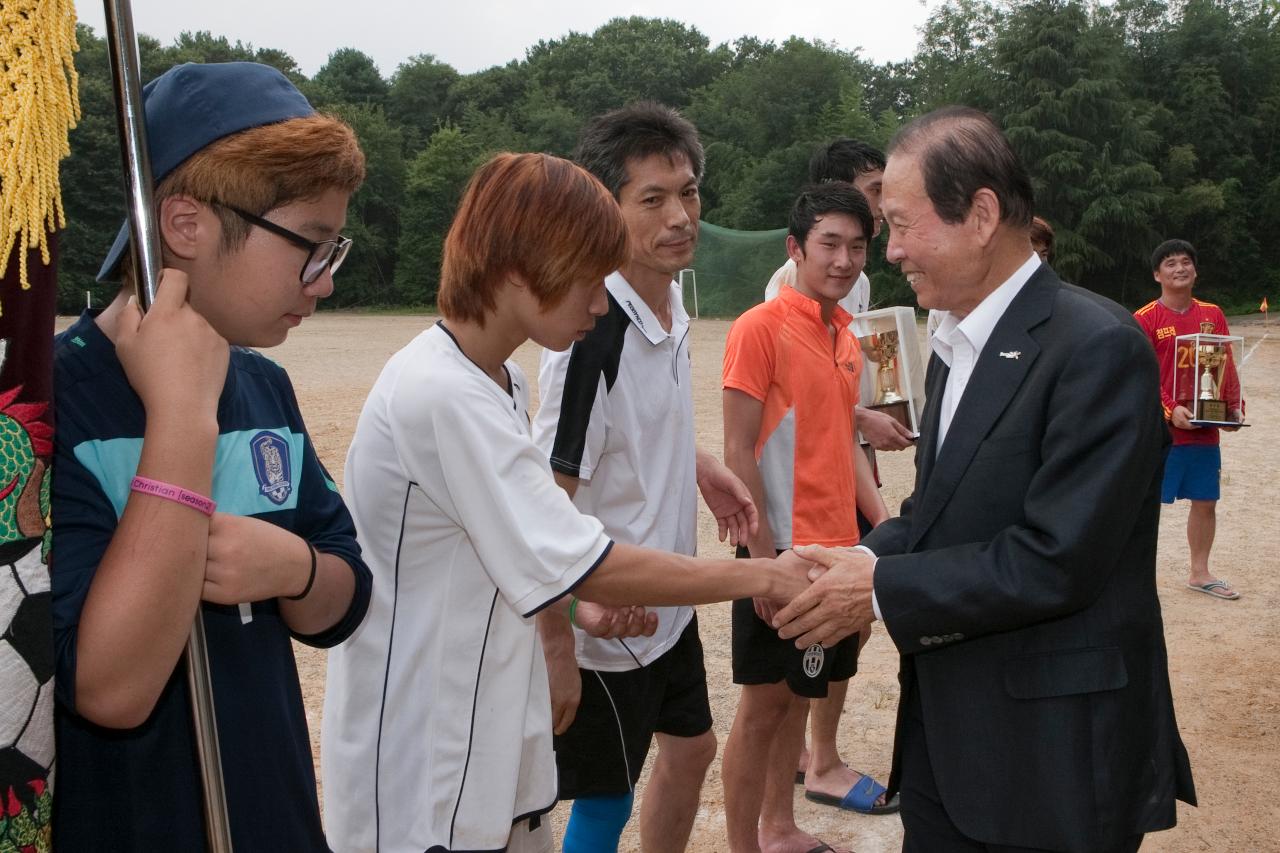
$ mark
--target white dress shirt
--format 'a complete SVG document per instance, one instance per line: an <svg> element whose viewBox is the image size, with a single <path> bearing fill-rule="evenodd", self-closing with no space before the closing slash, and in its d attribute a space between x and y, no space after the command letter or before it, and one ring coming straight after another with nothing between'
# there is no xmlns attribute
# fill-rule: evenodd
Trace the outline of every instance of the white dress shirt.
<svg viewBox="0 0 1280 853"><path fill-rule="evenodd" d="M936 330L930 339L931 348L950 369L940 407L937 439L935 443L935 453L940 453L955 412L962 398L974 368L993 330L1011 303L1042 262L1033 252L1027 260L1004 282L987 296L965 317L959 318L949 311L938 312L940 319ZM875 618L882 621L878 600L873 589L872 602ZM874 552L863 546L858 547L875 558Z"/></svg>
<svg viewBox="0 0 1280 853"><path fill-rule="evenodd" d="M938 433L934 451L940 453L952 419L972 375L973 369L995 327L1013 300L1042 262L1034 253L1008 279L986 297L967 315L961 318L949 311L940 312L940 322L930 341L931 348L949 368L944 394L940 404Z"/></svg>

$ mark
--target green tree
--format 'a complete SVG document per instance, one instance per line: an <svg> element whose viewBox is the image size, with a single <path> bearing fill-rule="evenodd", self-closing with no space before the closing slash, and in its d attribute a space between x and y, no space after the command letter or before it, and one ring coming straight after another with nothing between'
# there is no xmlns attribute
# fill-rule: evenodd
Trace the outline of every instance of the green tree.
<svg viewBox="0 0 1280 853"><path fill-rule="evenodd" d="M634 17L612 19L590 35L571 33L560 39L539 42L528 50L527 63L532 78L554 99L566 104L574 114L583 119L638 99L650 99L679 108L688 105L693 91L709 83L723 70L720 58L710 51L708 39L695 28L676 21Z"/></svg>
<svg viewBox="0 0 1280 853"><path fill-rule="evenodd" d="M366 304L389 304L396 301L393 284L406 175L402 132L388 121L380 108L362 104L336 104L332 109L353 127L366 158L366 181L350 201L346 233L355 241L337 280L338 287L330 301L335 307Z"/></svg>
<svg viewBox="0 0 1280 853"><path fill-rule="evenodd" d="M726 227L742 230L769 230L786 226L792 204L802 186L806 183L808 164L814 146L806 140L772 151L743 170L741 180L723 195L720 206L708 220Z"/></svg>
<svg viewBox="0 0 1280 853"><path fill-rule="evenodd" d="M427 145L409 165L402 217L402 225L395 281L397 299L402 305L434 305L438 288L443 241L464 188L472 173L488 154L484 146L455 126L445 125L434 134Z"/></svg>
<svg viewBox="0 0 1280 853"><path fill-rule="evenodd" d="M798 141L813 142L823 129L817 123L829 106L840 103L846 92L860 89L868 66L854 55L821 43L792 38L778 48L723 74L710 84L696 92L689 113L706 139L731 141L758 159Z"/></svg>
<svg viewBox="0 0 1280 853"><path fill-rule="evenodd" d="M1004 5L982 0L948 0L930 14L922 33L921 44L905 76L915 78L909 105L923 112L948 104L963 104L989 110L992 105L992 78L994 43L1005 13Z"/></svg>
<svg viewBox="0 0 1280 853"><path fill-rule="evenodd" d="M346 103L382 107L388 94L388 85L381 76L372 58L355 48L341 48L330 54L327 62L316 74L309 86L303 90L318 108L333 103Z"/></svg>
<svg viewBox="0 0 1280 853"><path fill-rule="evenodd" d="M394 124L399 125L405 133L407 150L414 153L423 146L443 121L460 117L451 113L450 92L461 77L451 65L440 62L431 54L421 54L400 65L392 78L386 97L386 117Z"/></svg>
<svg viewBox="0 0 1280 853"><path fill-rule="evenodd" d="M1036 0L1017 7L1006 19L996 40L993 57L1005 131L1032 175L1038 213L1048 219L1058 232L1055 267L1069 278L1124 298L1127 284L1143 273L1154 235L1150 222L1160 202L1161 176L1148 158L1158 148L1159 138L1149 130L1149 118L1127 94L1120 79L1124 34L1105 20L1094 21L1079 0Z"/></svg>
<svg viewBox="0 0 1280 853"><path fill-rule="evenodd" d="M739 41L737 57L730 63L733 68L696 93L689 114L699 128L709 153L706 183L708 189L703 217L716 224L739 229L768 229L784 227L792 200L807 178L807 163L815 147L839 135L873 136L876 142L882 134L861 103L862 83L868 67L854 55L821 43L792 39L777 47Z"/></svg>
<svg viewBox="0 0 1280 853"><path fill-rule="evenodd" d="M1161 237L1178 236L1194 241L1199 249L1203 291L1212 298L1247 306L1265 291L1267 281L1280 285L1280 249L1272 239L1258 239L1280 225L1272 216L1269 191L1280 173L1276 155L1280 131L1280 6L1256 0L1188 0L1161 18L1146 4L1132 0L1137 9L1128 18L1132 42L1143 51L1130 57L1130 68L1140 94L1155 105L1153 126L1166 146L1162 169L1169 192L1154 226Z"/></svg>
<svg viewBox="0 0 1280 853"><path fill-rule="evenodd" d="M214 36L210 31L199 31L195 32L183 31L172 45L163 50L171 66L188 62L201 63L215 63L239 61L256 61L257 57L252 46L237 41L233 44L224 36Z"/></svg>
<svg viewBox="0 0 1280 853"><path fill-rule="evenodd" d="M703 215L709 221L717 221L714 211L724 208L724 199L748 179L748 173L754 166L755 160L740 147L729 141L720 140L708 141L704 139L705 162L703 178L700 189L702 197Z"/></svg>
<svg viewBox="0 0 1280 853"><path fill-rule="evenodd" d="M82 117L69 136L71 155L61 165L62 194L67 226L60 240L58 310L65 313L77 311L85 305L85 290L91 291L95 304L101 304L115 295L119 284L98 285L95 276L126 214L120 149L117 140L114 98L109 74L106 42L85 25L77 25L77 38L80 49L74 58L80 81L78 86Z"/></svg>
<svg viewBox="0 0 1280 853"><path fill-rule="evenodd" d="M494 66L460 78L450 90L448 114L461 114L469 110L485 112L500 112L508 109L522 98L529 83L530 76L524 63L513 61L503 66Z"/></svg>

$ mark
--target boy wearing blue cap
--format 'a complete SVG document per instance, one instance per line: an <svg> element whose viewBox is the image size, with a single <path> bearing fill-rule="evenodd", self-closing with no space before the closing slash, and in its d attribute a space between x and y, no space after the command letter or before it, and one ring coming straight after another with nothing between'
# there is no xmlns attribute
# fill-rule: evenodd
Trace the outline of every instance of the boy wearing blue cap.
<svg viewBox="0 0 1280 853"><path fill-rule="evenodd" d="M340 235L349 198L364 179L364 157L349 126L319 114L278 70L251 63L177 66L145 87L144 100L165 272L155 302L145 319L132 302L126 228L111 250L99 278L124 277L126 284L105 311L87 312L59 338L54 356L58 427L52 510L59 519L52 581L57 671L58 801L53 835L57 850L201 850L205 843L200 787L182 653L194 618L204 616L233 844L236 850L328 850L320 824L310 744L290 639L324 647L341 642L358 626L368 605L371 584L347 509L314 452L285 371L246 347L275 346L327 296L351 242Z"/></svg>

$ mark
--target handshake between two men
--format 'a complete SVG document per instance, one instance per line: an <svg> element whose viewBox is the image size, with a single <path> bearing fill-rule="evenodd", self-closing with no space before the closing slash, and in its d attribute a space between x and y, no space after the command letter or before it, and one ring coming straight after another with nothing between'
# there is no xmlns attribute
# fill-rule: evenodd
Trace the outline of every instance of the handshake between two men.
<svg viewBox="0 0 1280 853"><path fill-rule="evenodd" d="M876 558L862 548L832 548L810 545L783 552L775 561L791 580L786 597L773 599L779 607L771 621L783 639L794 639L798 649L818 644L829 648L845 638L866 628L875 617L872 602L872 575ZM576 603L574 623L592 636L602 638L621 638L653 635L658 625L657 613L642 606L612 607L584 601Z"/></svg>

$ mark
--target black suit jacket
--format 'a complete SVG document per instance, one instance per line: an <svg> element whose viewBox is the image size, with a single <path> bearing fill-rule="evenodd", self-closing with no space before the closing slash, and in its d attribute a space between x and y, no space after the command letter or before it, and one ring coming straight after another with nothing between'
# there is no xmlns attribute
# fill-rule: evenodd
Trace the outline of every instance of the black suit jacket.
<svg viewBox="0 0 1280 853"><path fill-rule="evenodd" d="M1189 763L1175 725L1155 575L1160 486L1167 435L1158 392L1158 370L1152 348L1127 311L1110 301L1061 281L1042 265L1000 318L981 355L937 454L938 411L949 369L936 356L930 361L915 488L898 517L878 527L863 542L878 555L874 584L885 627L902 654L903 704L918 689L936 784L949 814L962 833L987 843L1076 851L1096 850L1135 834L1170 827L1176 822L1174 799L1195 803ZM900 738L889 785L896 790L900 781Z"/></svg>

